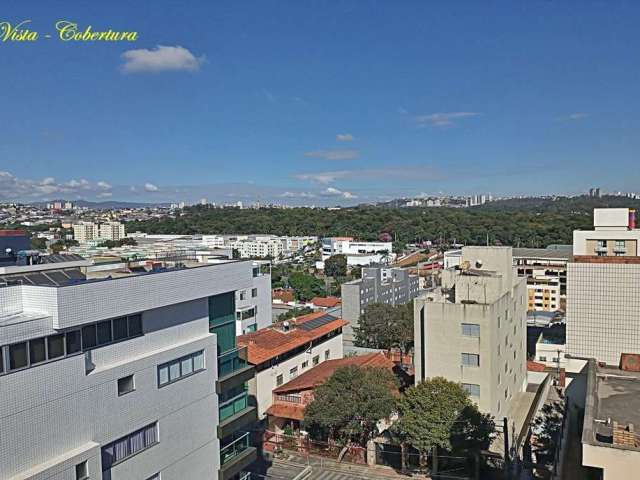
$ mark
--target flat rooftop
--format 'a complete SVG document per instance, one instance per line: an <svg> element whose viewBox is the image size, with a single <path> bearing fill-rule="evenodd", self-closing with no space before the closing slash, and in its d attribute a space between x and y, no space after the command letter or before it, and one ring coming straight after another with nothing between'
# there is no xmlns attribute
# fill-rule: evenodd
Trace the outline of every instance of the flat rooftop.
<svg viewBox="0 0 640 480"><path fill-rule="evenodd" d="M551 248L513 248L513 258L532 258L537 259L560 260L565 260L567 261L571 259L573 254L573 249L572 245L564 246L559 245Z"/></svg>
<svg viewBox="0 0 640 480"><path fill-rule="evenodd" d="M636 426L640 426L640 372L626 371L611 367L598 366L594 360L590 360L587 369L587 383L586 402L582 442L594 445L626 449L640 450L640 437Z"/></svg>

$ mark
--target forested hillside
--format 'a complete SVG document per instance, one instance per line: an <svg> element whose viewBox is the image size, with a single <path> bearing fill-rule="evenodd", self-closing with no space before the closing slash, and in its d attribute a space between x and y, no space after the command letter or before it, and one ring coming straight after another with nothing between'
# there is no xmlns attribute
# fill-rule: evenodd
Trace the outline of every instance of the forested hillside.
<svg viewBox="0 0 640 480"><path fill-rule="evenodd" d="M281 209L221 209L199 206L187 208L179 218L170 218L141 222L131 222L126 226L129 233L137 230L152 233L175 234L203 234L262 233L286 235L351 236L364 240L376 240L381 233L390 233L396 242L406 243L430 240L443 243L485 244L488 236L489 244L535 247L543 247L549 244L568 244L572 242L572 230L577 229L589 229L592 225L592 211L594 207L615 206L640 207L640 201L619 197L604 197L600 199L585 197L555 199L518 199L501 201L474 208L383 208L372 206L364 206L334 210L303 208Z"/></svg>

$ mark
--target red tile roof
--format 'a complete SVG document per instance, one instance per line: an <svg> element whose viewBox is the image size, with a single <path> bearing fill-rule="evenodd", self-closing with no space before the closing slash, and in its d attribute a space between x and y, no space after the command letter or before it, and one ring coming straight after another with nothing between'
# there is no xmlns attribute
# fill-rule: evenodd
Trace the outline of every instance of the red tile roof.
<svg viewBox="0 0 640 480"><path fill-rule="evenodd" d="M314 297L311 301L315 306L329 308L335 307L341 303L341 299L333 296L327 297Z"/></svg>
<svg viewBox="0 0 640 480"><path fill-rule="evenodd" d="M329 360L323 362L288 382L273 390L273 393L280 394L296 391L312 389L326 381L338 368L351 365L362 367L370 367L385 368L392 372L395 364L382 353L377 352L364 355L347 357L341 359Z"/></svg>
<svg viewBox="0 0 640 480"><path fill-rule="evenodd" d="M527 370L529 371L540 372L544 372L546 368L546 365L544 364L529 360L527 362Z"/></svg>
<svg viewBox="0 0 640 480"><path fill-rule="evenodd" d="M331 332L343 327L349 323L339 318L311 330L306 330L296 327L314 319L327 315L323 310L289 320L291 330L286 332L274 327L263 329L237 337L237 346L247 346L249 363L257 365L304 345Z"/></svg>
<svg viewBox="0 0 640 480"><path fill-rule="evenodd" d="M290 404L286 405L281 403L277 403L272 405L267 409L266 414L277 417L290 419L303 420L304 418L304 412L305 406L297 404Z"/></svg>
<svg viewBox="0 0 640 480"><path fill-rule="evenodd" d="M274 289L272 292L272 299L278 299L286 303L291 302L294 300L294 293L292 289Z"/></svg>

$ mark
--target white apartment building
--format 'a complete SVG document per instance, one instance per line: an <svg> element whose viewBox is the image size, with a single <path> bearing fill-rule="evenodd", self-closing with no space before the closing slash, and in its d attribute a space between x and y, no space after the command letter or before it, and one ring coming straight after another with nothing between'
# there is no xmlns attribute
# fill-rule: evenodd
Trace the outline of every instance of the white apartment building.
<svg viewBox="0 0 640 480"><path fill-rule="evenodd" d="M249 393L256 396L258 408L258 418L265 419L266 412L273 402L273 390L322 362L327 360L343 358L343 350L342 329L348 322L327 314L321 311L299 317L256 332L247 334L238 338L238 344L247 348L248 362L256 367L256 378L249 381Z"/></svg>
<svg viewBox="0 0 640 480"><path fill-rule="evenodd" d="M574 261L568 264L567 305L567 352L571 357L593 358L608 365L619 365L621 353L640 353L640 250L640 230L635 228L635 211L624 208L594 210L594 231L575 231L573 249Z"/></svg>
<svg viewBox="0 0 640 480"><path fill-rule="evenodd" d="M99 225L91 222L82 222L77 224L73 224L74 238L77 241L81 244L87 243L89 241L93 240L98 239L99 235Z"/></svg>
<svg viewBox="0 0 640 480"><path fill-rule="evenodd" d="M172 266L139 274L121 269L111 272L87 273L89 266L78 267L75 256L68 263L6 267L0 275L0 478L14 480L55 480L234 479L256 458L256 449L249 444L248 424L255 420L255 407L249 406L243 385L256 371L242 359L242 349L235 348L235 292L253 289L255 271L251 262L232 261L210 265Z"/></svg>
<svg viewBox="0 0 640 480"><path fill-rule="evenodd" d="M254 234L250 235L202 235L202 243L206 246L212 248L231 248L237 250L241 258L262 258L266 257L277 258L280 256L289 256L303 250L303 249L316 243L318 239L314 236L291 236L259 235Z"/></svg>
<svg viewBox="0 0 640 480"><path fill-rule="evenodd" d="M116 241L125 238L125 225L119 222L109 222L98 224L91 222L81 222L77 224L73 224L74 235L74 239L81 244L85 244L93 240L107 240Z"/></svg>
<svg viewBox="0 0 640 480"><path fill-rule="evenodd" d="M393 246L392 242L366 242L356 241L351 237L332 237L322 239L321 245L322 249L322 262L317 262L316 266L319 268L324 268L323 262L333 255L342 254L347 257L347 264L350 266L365 266L373 264L390 263L395 259L395 254L392 252Z"/></svg>
<svg viewBox="0 0 640 480"><path fill-rule="evenodd" d="M510 416L510 410L515 398L527 388L526 355L526 280L516 275L513 264L511 247L463 247L460 266L442 270L442 287L414 299L414 325L415 339L414 358L416 384L430 377L442 376L449 380L461 383L481 410L498 418Z"/></svg>
<svg viewBox="0 0 640 480"><path fill-rule="evenodd" d="M262 264L253 262L254 273L251 288L241 289L236 291L236 299L235 303L236 311L236 335L241 335L259 330L272 325L271 274L263 271L270 264Z"/></svg>

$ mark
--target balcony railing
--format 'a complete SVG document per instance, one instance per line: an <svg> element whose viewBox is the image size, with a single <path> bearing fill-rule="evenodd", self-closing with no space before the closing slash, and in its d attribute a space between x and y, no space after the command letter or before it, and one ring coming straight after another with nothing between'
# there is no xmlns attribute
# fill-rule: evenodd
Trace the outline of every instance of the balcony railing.
<svg viewBox="0 0 640 480"><path fill-rule="evenodd" d="M224 377L248 366L247 357L247 347L243 346L229 351L222 354L218 357L218 374L220 378Z"/></svg>
<svg viewBox="0 0 640 480"><path fill-rule="evenodd" d="M246 391L219 405L219 417L220 423L227 419L240 412L248 407L248 397Z"/></svg>
<svg viewBox="0 0 640 480"><path fill-rule="evenodd" d="M247 432L229 444L220 449L220 453L221 465L223 465L237 456L244 451L250 446L249 439L249 432Z"/></svg>
<svg viewBox="0 0 640 480"><path fill-rule="evenodd" d="M275 396L274 394L274 400L277 401L292 403L301 404L302 400L301 396L297 395L280 395L276 394Z"/></svg>

